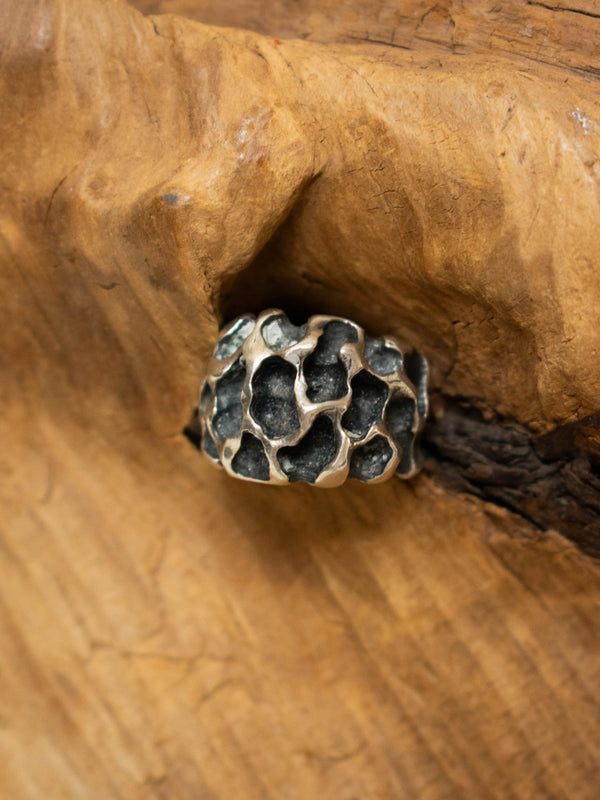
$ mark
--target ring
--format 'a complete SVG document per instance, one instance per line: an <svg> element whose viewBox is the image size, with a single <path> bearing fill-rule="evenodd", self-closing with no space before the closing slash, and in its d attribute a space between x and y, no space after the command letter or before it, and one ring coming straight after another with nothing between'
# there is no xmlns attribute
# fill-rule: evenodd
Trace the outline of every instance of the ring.
<svg viewBox="0 0 600 800"><path fill-rule="evenodd" d="M395 337L371 338L361 327L348 319L325 315L312 316L304 325L295 326L281 309L268 309L257 315L243 314L221 330L203 385L197 412L201 430L202 449L211 461L236 478L280 485L301 481L321 487L336 487L349 478L372 483L384 481L394 475L409 479L419 468L415 444L427 415L428 364L424 356L415 350L405 353Z"/></svg>

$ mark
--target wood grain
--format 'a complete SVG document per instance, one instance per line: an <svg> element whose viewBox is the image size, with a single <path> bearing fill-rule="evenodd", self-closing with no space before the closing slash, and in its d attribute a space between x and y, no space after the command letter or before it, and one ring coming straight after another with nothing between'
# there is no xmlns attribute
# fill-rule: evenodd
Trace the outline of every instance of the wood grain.
<svg viewBox="0 0 600 800"><path fill-rule="evenodd" d="M385 799L526 798L596 799L600 776L599 565L559 533L539 528L562 523L560 513L532 523L483 498L447 492L439 475L446 470L476 493L496 467L484 432L469 440L471 470L457 472L453 437L475 408L503 447L513 442L556 464L577 450L586 453L589 479L598 455L600 205L597 200L600 126L594 4L564 12L539 4L340 5L280 4L137 3L145 12L173 10L266 33L213 27L175 15L146 16L120 0L0 2L0 152L0 477L0 797L21 800ZM320 311L349 315L374 333L394 333L427 352L436 400L435 469L412 482L317 492L301 485L282 490L234 482L201 460L184 435L217 326L227 317L269 304L283 307L295 318ZM595 553L596 532L587 530L577 540Z"/></svg>
<svg viewBox="0 0 600 800"><path fill-rule="evenodd" d="M563 3L553 0L509 0L501 4L488 0L471 0L467 3L456 0L405 0L391 3L372 0L296 0L281 0L266 7L261 0L225 4L211 0L130 0L131 4L148 14L177 13L207 24L247 28L264 35L321 42L367 43L419 53L427 52L460 56L476 53L499 56L507 54L521 61L525 69L533 63L599 77L600 4L595 0L575 0Z"/></svg>
<svg viewBox="0 0 600 800"><path fill-rule="evenodd" d="M595 566L556 534L541 535L503 510L447 495L427 479L316 492L300 485L287 491L235 482L201 461L186 440L116 434L111 437L38 419L20 446L3 430L23 475L2 498L11 520L1 522L2 710L0 785L4 796L14 798L254 798L373 797L595 798L599 774L598 723L600 574Z"/></svg>

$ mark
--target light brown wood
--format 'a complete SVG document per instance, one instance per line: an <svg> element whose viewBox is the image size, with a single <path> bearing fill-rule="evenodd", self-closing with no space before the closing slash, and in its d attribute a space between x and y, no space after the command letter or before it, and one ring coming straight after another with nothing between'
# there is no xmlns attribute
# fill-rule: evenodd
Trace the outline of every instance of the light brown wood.
<svg viewBox="0 0 600 800"><path fill-rule="evenodd" d="M247 28L264 35L321 42L370 43L388 47L415 51L415 58L425 52L461 56L477 53L498 57L508 54L525 69L536 64L598 77L600 5L597 0L574 0L562 3L557 0L508 0L500 4L491 0L472 0L468 2L413 0L389 3L384 0L296 0L293 4L284 0L266 6L262 0L246 0L234 3L223 3L218 0L130 0L131 4L146 13L177 13L207 24Z"/></svg>
<svg viewBox="0 0 600 800"><path fill-rule="evenodd" d="M555 798L596 800L600 779L600 576L597 565L557 532L544 532L497 506L443 491L428 478L319 492L303 485L280 490L232 481L203 461L181 433L195 403L203 366L219 323L232 314L273 303L295 311L344 313L374 332L397 333L428 353L435 392L467 397L543 432L598 411L598 303L600 105L593 76L596 17L555 11L506 5L506 36L525 20L547 20L542 59L528 42L501 56L496 33L475 33L474 18L491 19L482 3L454 15L456 31L465 30L465 55L431 42L410 50L347 40L356 19L378 18L367 38L383 40L384 13L330 6L331 27L319 22L322 43L209 27L178 16L147 16L118 0L42 3L0 3L1 142L3 171L0 194L0 796L14 800L312 798ZM582 32L580 49L564 46L565 30ZM402 46L417 47L415 27L407 25ZM421 22L446 19L439 4ZM254 27L250 4L237 24Z"/></svg>
<svg viewBox="0 0 600 800"><path fill-rule="evenodd" d="M30 441L10 450L24 474L3 502L11 517L2 523L2 718L0 775L4 796L14 798L262 798L523 797L596 798L598 770L598 606L600 582L597 569L556 534L536 535L506 512L442 493L426 479L317 492L305 486L282 490L232 481L201 461L184 440L117 433L106 439L96 431L37 421L30 427Z"/></svg>

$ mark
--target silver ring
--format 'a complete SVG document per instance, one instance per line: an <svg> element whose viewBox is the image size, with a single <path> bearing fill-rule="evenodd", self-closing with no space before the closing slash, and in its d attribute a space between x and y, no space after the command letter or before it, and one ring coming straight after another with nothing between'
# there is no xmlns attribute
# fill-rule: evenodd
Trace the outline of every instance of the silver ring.
<svg viewBox="0 0 600 800"><path fill-rule="evenodd" d="M224 468L232 477L278 485L302 481L321 487L336 487L349 478L374 483L386 480L395 474L405 479L413 476L419 468L415 445L426 418L428 406L427 390L428 366L425 357L415 350L405 353L395 337L372 338L366 335L361 327L348 319L324 315L312 316L305 325L297 326L291 323L283 311L269 308L258 315L243 314L221 330L201 391L198 415L201 428L202 450L214 464Z"/></svg>

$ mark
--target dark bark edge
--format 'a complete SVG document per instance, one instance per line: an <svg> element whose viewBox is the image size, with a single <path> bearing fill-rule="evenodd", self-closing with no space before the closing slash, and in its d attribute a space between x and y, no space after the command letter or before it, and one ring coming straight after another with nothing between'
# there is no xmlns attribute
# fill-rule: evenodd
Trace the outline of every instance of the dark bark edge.
<svg viewBox="0 0 600 800"><path fill-rule="evenodd" d="M521 515L542 530L553 528L571 540L585 553L600 559L600 411L573 424L562 426L547 434L539 435L516 421L504 419L473 400L436 395L433 399L433 410L423 435L422 446L425 456L424 471L449 490L469 493Z"/></svg>

